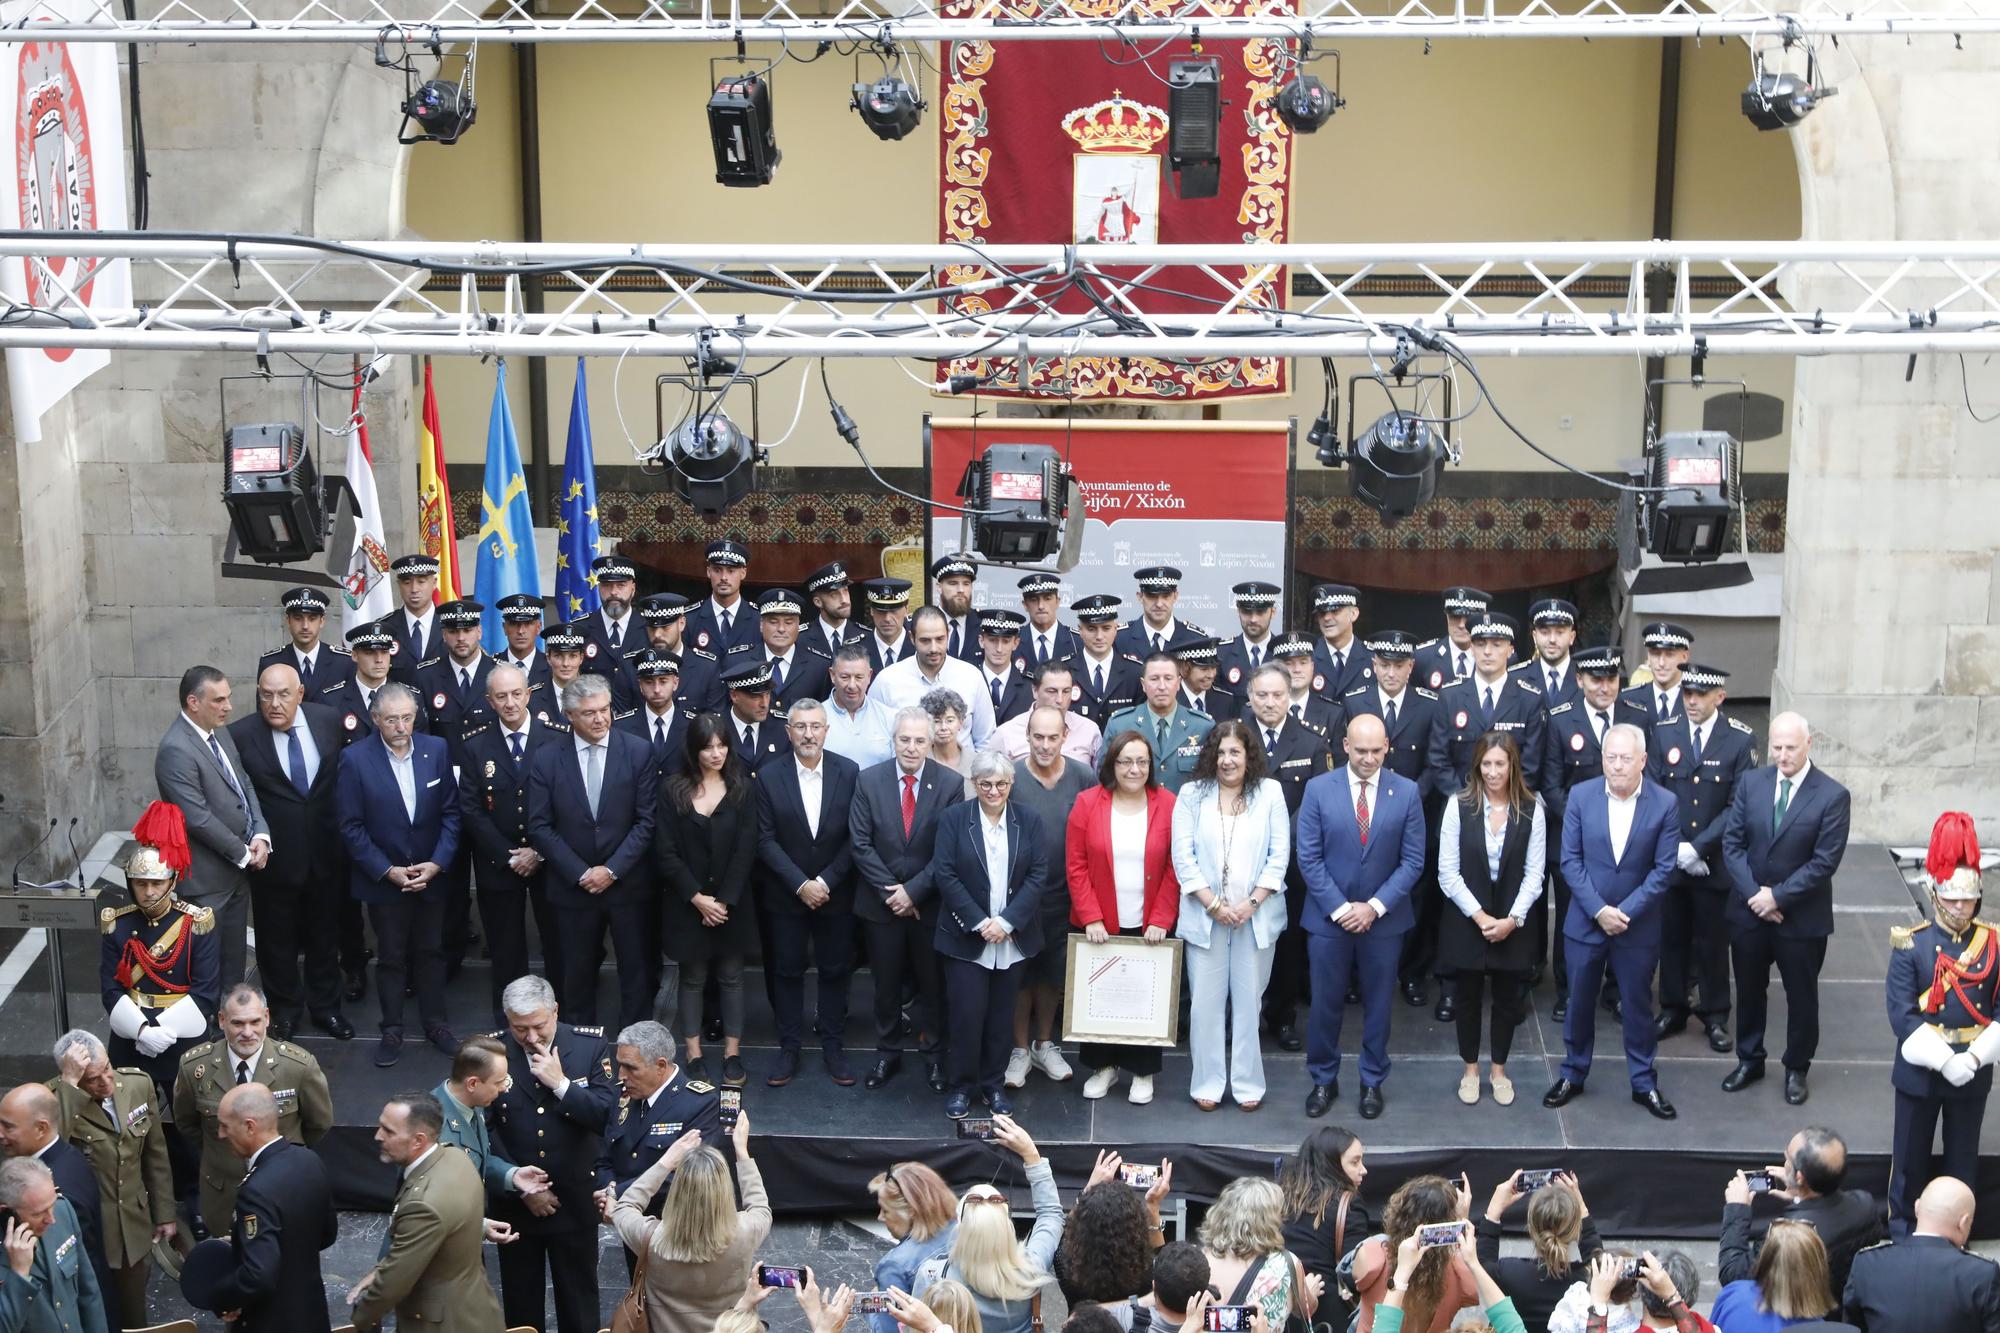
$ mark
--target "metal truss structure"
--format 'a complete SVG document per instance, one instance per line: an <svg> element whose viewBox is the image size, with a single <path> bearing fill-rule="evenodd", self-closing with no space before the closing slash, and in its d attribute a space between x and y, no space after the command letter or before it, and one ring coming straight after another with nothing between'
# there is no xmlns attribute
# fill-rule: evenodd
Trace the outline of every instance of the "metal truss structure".
<svg viewBox="0 0 2000 1333"><path fill-rule="evenodd" d="M273 238L0 232L0 265L26 261L41 304L0 308L0 346L353 355L596 356L954 359L1018 355L1156 358L1393 356L1403 341L1447 338L1470 355L1594 357L1880 354L2000 351L2000 243L1829 243L1715 242L1221 246L815 245L346 244ZM78 294L111 261L128 261L138 307L102 310ZM1256 304L1282 265L1291 275L1289 308ZM523 300L528 277L546 285L545 311ZM1785 293L1809 293L1817 309L1793 309ZM1180 313L1159 313L1168 292Z"/></svg>
<svg viewBox="0 0 2000 1333"><path fill-rule="evenodd" d="M141 17L126 18L121 0L97 0L84 21L49 13L16 21L53 41L317 43L373 42L385 28L451 43L708 42L798 43L804 49L820 41L1117 40L1149 45L1176 38L1294 38L1308 33L1321 42L1359 39L1765 37L1927 35L1947 38L2000 31L2000 12L1961 0L1934 6L1903 0L1719 0L1572 0L1560 7L1544 0L1390 0L1297 0L1294 15L1244 16L1236 0L961 0L948 8L943 0L686 0L498 0L407 0L152 0Z"/></svg>

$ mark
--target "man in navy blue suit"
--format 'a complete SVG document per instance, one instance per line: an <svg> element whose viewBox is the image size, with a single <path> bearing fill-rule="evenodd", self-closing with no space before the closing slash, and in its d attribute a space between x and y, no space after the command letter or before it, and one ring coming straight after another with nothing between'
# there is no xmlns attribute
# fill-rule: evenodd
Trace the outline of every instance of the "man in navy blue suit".
<svg viewBox="0 0 2000 1333"><path fill-rule="evenodd" d="M1313 1002L1308 1022L1308 1071L1315 1085L1305 1104L1308 1117L1324 1116L1338 1094L1341 1029L1351 973L1359 969L1363 1014L1361 1115L1375 1119L1383 1112L1382 1084L1389 1071L1388 1044L1402 938L1415 920L1409 897L1424 868L1425 821L1418 784L1383 769L1389 746L1382 719L1363 713L1349 722L1344 743L1348 764L1308 781L1296 825L1296 858L1308 892L1301 920L1307 932Z"/></svg>
<svg viewBox="0 0 2000 1333"><path fill-rule="evenodd" d="M1763 1076L1767 987L1772 964L1778 967L1787 1003L1787 1043L1783 1058L1786 1102L1797 1106L1808 1099L1807 1073L1818 1043L1818 977L1834 925L1832 901L1833 877L1845 854L1850 822L1850 792L1810 762L1811 734L1805 718L1793 711L1773 717L1767 740L1773 765L1752 771L1736 782L1722 839L1723 869L1731 891L1727 898L1731 956L1738 997L1737 1068L1724 1080L1723 1089L1734 1092Z"/></svg>
<svg viewBox="0 0 2000 1333"><path fill-rule="evenodd" d="M1602 778L1583 782L1568 793L1560 855L1571 894L1565 929L1570 1001L1564 1029L1566 1056L1557 1079L1543 1099L1544 1106L1557 1109L1583 1093L1594 1050L1597 999L1608 967L1621 997L1623 1042L1633 1099L1658 1119L1673 1119L1678 1112L1658 1089L1653 1060L1656 1048L1651 991L1660 948L1662 898L1678 860L1678 803L1671 790L1644 779L1646 736L1637 725L1619 722L1606 730L1601 746Z"/></svg>
<svg viewBox="0 0 2000 1333"><path fill-rule="evenodd" d="M414 733L419 700L409 687L393 681L378 690L371 710L376 733L352 745L341 755L335 792L341 832L350 861L349 892L365 907L377 938L377 981L382 1031L375 1064L386 1068L401 1059L405 978L412 980L426 1037L443 1053L455 1055L459 1041L446 1024L443 939L445 897L442 875L457 857L461 826L457 788L444 739Z"/></svg>
<svg viewBox="0 0 2000 1333"><path fill-rule="evenodd" d="M528 781L528 838L547 864L549 902L562 915L561 940L566 1008L586 1025L596 1022L596 975L605 929L610 928L617 965L620 1027L643 1020L650 1011L658 955L656 919L649 854L656 815L657 771L650 742L612 727L611 687L603 678L585 674L563 688L562 705L573 732L572 744L546 747L530 759Z"/></svg>

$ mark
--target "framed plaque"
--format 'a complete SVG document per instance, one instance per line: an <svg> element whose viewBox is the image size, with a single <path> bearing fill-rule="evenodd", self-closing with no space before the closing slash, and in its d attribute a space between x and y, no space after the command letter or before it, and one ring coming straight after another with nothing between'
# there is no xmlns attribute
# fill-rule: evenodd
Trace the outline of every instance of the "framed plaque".
<svg viewBox="0 0 2000 1333"><path fill-rule="evenodd" d="M1092 944L1084 934L1069 934L1067 942L1063 1040L1109 1044L1171 1046L1177 1042L1183 942L1175 937L1151 944L1139 936L1112 935L1102 944Z"/></svg>

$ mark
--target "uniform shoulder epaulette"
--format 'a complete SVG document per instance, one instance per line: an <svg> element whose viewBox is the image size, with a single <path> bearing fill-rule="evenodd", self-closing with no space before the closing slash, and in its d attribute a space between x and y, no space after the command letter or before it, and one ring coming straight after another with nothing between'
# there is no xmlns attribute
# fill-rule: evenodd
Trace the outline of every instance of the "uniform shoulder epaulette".
<svg viewBox="0 0 2000 1333"><path fill-rule="evenodd" d="M1439 698L1438 693L1425 687L1412 685L1411 690L1419 696L1435 701Z"/></svg>
<svg viewBox="0 0 2000 1333"><path fill-rule="evenodd" d="M443 660L442 655L438 655L418 662L413 669L422 669L434 665Z"/></svg>
<svg viewBox="0 0 2000 1333"><path fill-rule="evenodd" d="M303 1049L288 1042L279 1041L274 1044L278 1053L308 1064L317 1064L316 1059Z"/></svg>
<svg viewBox="0 0 2000 1333"><path fill-rule="evenodd" d="M1575 707L1575 700L1573 699L1550 708L1547 714L1552 717L1571 710Z"/></svg>
<svg viewBox="0 0 2000 1333"><path fill-rule="evenodd" d="M1509 675L1526 672L1536 665L1536 659L1531 658L1509 665L1506 670Z"/></svg>
<svg viewBox="0 0 2000 1333"><path fill-rule="evenodd" d="M601 1039L604 1035L604 1028L599 1026L573 1025L573 1030L582 1035L596 1037Z"/></svg>
<svg viewBox="0 0 2000 1333"><path fill-rule="evenodd" d="M1422 651L1433 647L1441 641L1441 637L1434 637L1418 645L1417 651Z"/></svg>
<svg viewBox="0 0 2000 1333"><path fill-rule="evenodd" d="M1143 665L1143 660L1133 653L1126 651L1120 651L1115 654L1116 657L1139 665Z"/></svg>
<svg viewBox="0 0 2000 1333"><path fill-rule="evenodd" d="M214 1040L197 1045L184 1053L181 1063L185 1064L190 1060L202 1058L216 1046Z"/></svg>
<svg viewBox="0 0 2000 1333"><path fill-rule="evenodd" d="M684 1086L690 1091L700 1094L708 1094L716 1091L715 1085L704 1080L690 1079Z"/></svg>
<svg viewBox="0 0 2000 1333"><path fill-rule="evenodd" d="M1913 948L1915 934L1931 925L1928 920L1912 926L1891 926L1890 933L1892 947L1899 950Z"/></svg>
<svg viewBox="0 0 2000 1333"><path fill-rule="evenodd" d="M618 721L630 717L635 716L638 712L640 708L636 707L620 712L614 712L614 721Z"/></svg>
<svg viewBox="0 0 2000 1333"><path fill-rule="evenodd" d="M462 732L461 739L468 740L493 728L497 724L490 721L480 723Z"/></svg>
<svg viewBox="0 0 2000 1333"><path fill-rule="evenodd" d="M561 718L540 718L544 725L553 730L563 734L570 734L573 730L569 723Z"/></svg>
<svg viewBox="0 0 2000 1333"><path fill-rule="evenodd" d="M116 1067L115 1073L143 1078L151 1078L144 1070L134 1067Z"/></svg>
<svg viewBox="0 0 2000 1333"><path fill-rule="evenodd" d="M1539 685L1528 679L1524 678L1513 682L1518 686L1539 697L1542 692Z"/></svg>
<svg viewBox="0 0 2000 1333"><path fill-rule="evenodd" d="M185 903L179 904L188 916L197 935L205 935L214 928L215 918L213 910L209 907Z"/></svg>
<svg viewBox="0 0 2000 1333"><path fill-rule="evenodd" d="M795 646L801 650L831 661L831 653L821 648L815 643L802 642Z"/></svg>
<svg viewBox="0 0 2000 1333"><path fill-rule="evenodd" d="M106 934L110 933L117 918L124 915L138 910L137 904L129 904L120 908L103 908L100 913L100 932Z"/></svg>
<svg viewBox="0 0 2000 1333"><path fill-rule="evenodd" d="M291 646L288 641L262 653L259 657L268 658L282 653Z"/></svg>
<svg viewBox="0 0 2000 1333"><path fill-rule="evenodd" d="M1886 1238L1862 1247L1856 1251L1856 1255L1888 1247L1896 1243L1891 1239Z"/></svg>
<svg viewBox="0 0 2000 1333"><path fill-rule="evenodd" d="M328 695L344 691L346 687L346 682L342 681L333 685L325 687L320 691L322 695Z"/></svg>
<svg viewBox="0 0 2000 1333"><path fill-rule="evenodd" d="M1754 735L1754 730L1752 726L1738 718L1730 716L1725 718L1730 727L1747 735Z"/></svg>
<svg viewBox="0 0 2000 1333"><path fill-rule="evenodd" d="M1367 685L1360 685L1348 691L1343 697L1350 698L1367 694L1373 691L1374 687Z"/></svg>
<svg viewBox="0 0 2000 1333"><path fill-rule="evenodd" d="M342 646L329 643L325 643L321 645L324 650L336 655L343 656L351 656L351 652Z"/></svg>
<svg viewBox="0 0 2000 1333"><path fill-rule="evenodd" d="M690 655L700 657L710 661L716 661L718 655L694 645L685 645L683 649L683 655Z"/></svg>

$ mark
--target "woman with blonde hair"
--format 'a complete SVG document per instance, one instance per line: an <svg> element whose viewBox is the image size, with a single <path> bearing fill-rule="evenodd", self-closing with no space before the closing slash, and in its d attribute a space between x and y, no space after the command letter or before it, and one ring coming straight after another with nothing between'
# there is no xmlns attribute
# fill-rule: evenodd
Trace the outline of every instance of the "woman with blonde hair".
<svg viewBox="0 0 2000 1333"><path fill-rule="evenodd" d="M1774 1333L1790 1324L1823 1318L1835 1306L1830 1291L1830 1271L1826 1247L1812 1223L1792 1218L1774 1218L1756 1260L1753 1277L1728 1283L1718 1292L1708 1318L1723 1333Z"/></svg>
<svg viewBox="0 0 2000 1333"><path fill-rule="evenodd" d="M1523 1190L1518 1170L1497 1184L1486 1210L1475 1226L1479 1259L1530 1328L1543 1328L1572 1284L1590 1279L1588 1260L1603 1244L1575 1177L1565 1171L1534 1191ZM1527 1200L1526 1217L1528 1237L1534 1251L1533 1258L1500 1258L1504 1213L1523 1197Z"/></svg>
<svg viewBox="0 0 2000 1333"><path fill-rule="evenodd" d="M898 1243L878 1260L874 1268L875 1289L914 1292L916 1274L925 1261L948 1252L956 1231L956 1199L946 1182L932 1168L917 1162L898 1162L869 1181L868 1188L877 1201L879 1221ZM884 1311L868 1317L876 1333L895 1333L899 1319Z"/></svg>
<svg viewBox="0 0 2000 1333"><path fill-rule="evenodd" d="M759 1170L748 1154L749 1115L740 1113L731 1138L736 1164L736 1182L732 1183L729 1166L717 1149L701 1145L698 1130L680 1138L614 1202L610 1219L619 1236L638 1257L649 1333L710 1333L720 1315L735 1306L749 1276L756 1252L770 1232L771 1211ZM646 1217L647 1207L671 1176L661 1217ZM739 1183L744 1207L735 1208Z"/></svg>
<svg viewBox="0 0 2000 1333"><path fill-rule="evenodd" d="M1263 1178L1240 1178L1227 1185L1206 1214L1197 1238L1210 1264L1210 1285L1215 1291L1228 1293L1222 1304L1259 1306L1270 1330L1282 1330L1289 1316L1296 1315L1308 1324L1317 1306L1320 1283L1307 1277L1299 1260L1285 1248L1283 1230L1284 1195L1277 1182Z"/></svg>
<svg viewBox="0 0 2000 1333"><path fill-rule="evenodd" d="M1029 1333L1043 1288L1052 1281L1051 1264L1063 1232L1064 1212L1049 1163L1042 1157L1032 1138L1008 1116L994 1115L994 1143L1016 1153L1023 1162L1036 1218L1025 1243L1016 1237L1008 1197L989 1183L972 1186L959 1201L956 1232L948 1254L930 1259L917 1273L917 1285L927 1288L942 1277L961 1283L970 1291L984 1333Z"/></svg>
<svg viewBox="0 0 2000 1333"><path fill-rule="evenodd" d="M982 1333L982 1324L973 1293L962 1283L951 1280L942 1280L927 1287L919 1298L893 1288L888 1292L893 1322L915 1333Z"/></svg>

